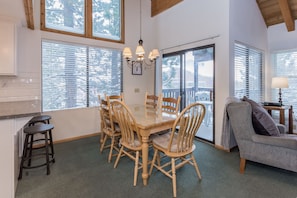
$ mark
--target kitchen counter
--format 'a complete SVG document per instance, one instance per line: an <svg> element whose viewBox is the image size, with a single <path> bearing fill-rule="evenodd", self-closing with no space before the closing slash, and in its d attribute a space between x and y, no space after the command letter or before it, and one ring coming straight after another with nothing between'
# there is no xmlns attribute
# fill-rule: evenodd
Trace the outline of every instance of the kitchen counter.
<svg viewBox="0 0 297 198"><path fill-rule="evenodd" d="M0 102L0 120L5 119L10 119L23 117L32 116L36 115L41 113L41 104L40 100L28 100L26 101L22 101L4 102Z"/></svg>

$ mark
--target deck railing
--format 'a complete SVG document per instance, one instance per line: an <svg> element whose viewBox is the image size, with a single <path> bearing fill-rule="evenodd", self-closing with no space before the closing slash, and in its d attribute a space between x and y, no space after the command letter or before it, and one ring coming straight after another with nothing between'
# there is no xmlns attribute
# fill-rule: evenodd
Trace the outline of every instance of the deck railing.
<svg viewBox="0 0 297 198"><path fill-rule="evenodd" d="M188 98L188 100L195 101L202 101L200 100L207 101L212 101L213 99L213 89L211 88L197 88L191 87L193 88L187 88L185 89L185 93ZM163 97L172 97L177 98L180 94L180 89L173 89L169 88L171 89L163 89L162 91Z"/></svg>

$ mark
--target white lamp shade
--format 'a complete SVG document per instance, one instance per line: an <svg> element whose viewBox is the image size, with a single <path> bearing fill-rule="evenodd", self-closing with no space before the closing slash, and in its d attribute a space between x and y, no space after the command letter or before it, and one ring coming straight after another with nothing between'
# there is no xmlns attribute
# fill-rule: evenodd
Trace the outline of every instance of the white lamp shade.
<svg viewBox="0 0 297 198"><path fill-rule="evenodd" d="M273 76L272 81L271 87L274 88L288 88L288 78L286 77L274 77Z"/></svg>
<svg viewBox="0 0 297 198"><path fill-rule="evenodd" d="M152 56L155 58L159 57L160 55L159 51L157 50L159 49L153 49L152 52Z"/></svg>
<svg viewBox="0 0 297 198"><path fill-rule="evenodd" d="M158 50L157 49L153 49L150 53L148 58L151 60L158 58L160 55Z"/></svg>
<svg viewBox="0 0 297 198"><path fill-rule="evenodd" d="M138 45L136 49L136 53L135 51L136 55L144 55L145 53L144 49L142 45Z"/></svg>
<svg viewBox="0 0 297 198"><path fill-rule="evenodd" d="M124 58L132 58L132 53L130 48L126 47L125 47L123 51L123 54Z"/></svg>

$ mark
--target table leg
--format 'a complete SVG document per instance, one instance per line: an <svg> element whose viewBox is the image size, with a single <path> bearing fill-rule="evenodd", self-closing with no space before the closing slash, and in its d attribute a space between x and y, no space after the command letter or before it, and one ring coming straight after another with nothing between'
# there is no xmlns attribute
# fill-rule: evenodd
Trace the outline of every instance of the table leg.
<svg viewBox="0 0 297 198"><path fill-rule="evenodd" d="M147 136L142 136L142 163L143 167L142 170L142 174L143 184L146 186L148 182L148 147L149 137Z"/></svg>
<svg viewBox="0 0 297 198"><path fill-rule="evenodd" d="M292 135L293 131L293 108L294 107L290 106L289 111L289 117L288 115L289 119L289 133L291 133Z"/></svg>
<svg viewBox="0 0 297 198"><path fill-rule="evenodd" d="M279 119L280 124L286 125L285 124L285 120L284 109L281 109L280 112L280 121Z"/></svg>

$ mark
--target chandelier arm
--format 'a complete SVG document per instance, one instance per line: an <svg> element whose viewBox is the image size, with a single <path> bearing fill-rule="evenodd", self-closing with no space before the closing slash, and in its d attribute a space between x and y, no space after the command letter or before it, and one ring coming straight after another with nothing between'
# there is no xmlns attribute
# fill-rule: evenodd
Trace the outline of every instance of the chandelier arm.
<svg viewBox="0 0 297 198"><path fill-rule="evenodd" d="M151 60L150 59L148 63L144 58L143 62L145 65L151 67L149 66L154 66L156 61L154 60L156 59Z"/></svg>
<svg viewBox="0 0 297 198"><path fill-rule="evenodd" d="M132 68L137 65L142 66L143 65L143 61L134 60L128 59L126 59L127 63L127 66L130 68Z"/></svg>

